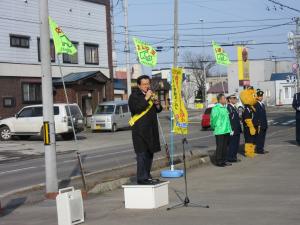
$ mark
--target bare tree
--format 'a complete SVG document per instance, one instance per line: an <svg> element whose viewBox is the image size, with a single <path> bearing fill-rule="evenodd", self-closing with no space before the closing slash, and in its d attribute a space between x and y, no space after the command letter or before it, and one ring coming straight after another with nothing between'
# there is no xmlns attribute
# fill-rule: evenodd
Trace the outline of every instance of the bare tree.
<svg viewBox="0 0 300 225"><path fill-rule="evenodd" d="M210 75L210 72L211 68L215 66L215 63L210 56L205 56L198 54L196 54L191 52L187 52L183 55L183 59L185 63L185 71L189 71L191 75L190 80L196 87L196 92L197 92L196 96L197 98L201 98L204 103L206 100L205 92L206 84L206 77ZM205 69L205 75L204 72L204 67Z"/></svg>
<svg viewBox="0 0 300 225"><path fill-rule="evenodd" d="M186 106L188 107L190 102L189 100L195 95L196 87L190 80L190 78L186 77L186 78L182 85L182 95Z"/></svg>

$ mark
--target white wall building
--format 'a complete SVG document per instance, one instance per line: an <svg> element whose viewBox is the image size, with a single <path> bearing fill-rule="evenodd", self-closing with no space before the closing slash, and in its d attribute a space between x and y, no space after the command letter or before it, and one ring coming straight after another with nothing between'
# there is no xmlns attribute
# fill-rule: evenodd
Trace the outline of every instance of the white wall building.
<svg viewBox="0 0 300 225"><path fill-rule="evenodd" d="M272 72L273 73L284 73L291 72L292 70L292 62L288 61L282 61L260 60L250 60L249 62L250 84L252 86L257 87L259 83L270 80ZM243 89L243 87L239 85L238 74L238 63L236 62L231 62L233 63L229 65L227 69L228 79L228 85L229 83L228 89L229 93L238 92Z"/></svg>
<svg viewBox="0 0 300 225"><path fill-rule="evenodd" d="M40 31L39 12L39 0L0 0L0 89L4 90L9 82L15 91L2 93L0 90L0 96L6 96L14 99L14 105L8 106L1 103L6 99L0 99L0 110L4 115L9 114L28 103L24 101L24 89L22 85L25 83L40 83L41 71L39 44ZM111 35L110 4L110 0L49 0L49 14L52 18L63 30L68 37L77 47L78 53L71 57L66 55L61 56L62 68L64 75L75 73L91 71L98 71L109 79L113 79L112 68L112 44ZM57 57L54 51L53 41L51 40L52 75L54 78L60 76ZM37 85L33 86L29 84L29 95L34 97ZM112 84L103 87L103 90L110 91ZM39 102L32 97L31 103ZM110 94L104 96L109 98Z"/></svg>

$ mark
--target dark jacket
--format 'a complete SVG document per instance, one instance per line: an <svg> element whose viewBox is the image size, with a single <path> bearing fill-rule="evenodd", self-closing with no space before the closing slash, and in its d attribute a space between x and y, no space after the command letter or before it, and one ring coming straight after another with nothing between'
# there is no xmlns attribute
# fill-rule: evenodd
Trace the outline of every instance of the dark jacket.
<svg viewBox="0 0 300 225"><path fill-rule="evenodd" d="M300 93L296 93L293 98L292 106L296 111L296 119L300 119L300 110L299 112L298 107L300 107Z"/></svg>
<svg viewBox="0 0 300 225"><path fill-rule="evenodd" d="M154 105L153 105L150 110L133 125L132 130L132 137L134 149L136 153L140 153L146 151L153 153L157 152L161 150L160 143L159 132L158 128L157 113L162 112L162 107L160 104L159 109ZM136 90L130 95L129 100L129 106L132 116L136 114L140 114L148 107L149 103L145 100L145 96L140 90Z"/></svg>
<svg viewBox="0 0 300 225"><path fill-rule="evenodd" d="M256 119L255 121L255 117L256 111L254 106L247 105L243 106L245 107L243 113L242 118L243 122L244 130L245 143L256 143L255 135L251 135L250 130L250 129L245 121L248 119L251 119L252 123L256 130L257 130L258 125Z"/></svg>
<svg viewBox="0 0 300 225"><path fill-rule="evenodd" d="M232 130L234 133L234 135L238 135L242 132L240 120L238 112L236 108L230 104L228 104L227 107L229 113L229 117L231 125Z"/></svg>
<svg viewBox="0 0 300 225"><path fill-rule="evenodd" d="M256 121L258 127L259 125L260 129L266 129L268 128L268 124L267 119L266 110L264 104L262 103L257 102L255 106L256 111L254 120Z"/></svg>

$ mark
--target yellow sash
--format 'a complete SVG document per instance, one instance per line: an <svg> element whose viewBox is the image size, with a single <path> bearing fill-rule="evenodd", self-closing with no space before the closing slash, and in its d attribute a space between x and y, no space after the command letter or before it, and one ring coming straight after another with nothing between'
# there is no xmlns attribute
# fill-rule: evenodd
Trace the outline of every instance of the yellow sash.
<svg viewBox="0 0 300 225"><path fill-rule="evenodd" d="M142 113L134 115L129 121L129 125L132 126L142 117L150 110L153 105L153 103L150 99L149 104L149 105Z"/></svg>

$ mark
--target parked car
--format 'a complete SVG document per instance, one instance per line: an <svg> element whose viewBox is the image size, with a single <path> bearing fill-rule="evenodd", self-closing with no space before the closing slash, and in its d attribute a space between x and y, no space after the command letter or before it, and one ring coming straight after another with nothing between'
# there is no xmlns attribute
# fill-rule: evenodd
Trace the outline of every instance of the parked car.
<svg viewBox="0 0 300 225"><path fill-rule="evenodd" d="M0 140L10 140L14 136L18 136L19 138L24 140L30 138L30 136L39 136L43 137L43 105L31 105L23 108L13 117L8 118L0 120ZM73 137L73 133L70 114L68 109L67 104L54 104L54 110L55 132L56 134L60 134L64 139L69 139ZM74 123L74 127L76 132L80 132L84 129L83 118L82 112L77 104L69 104L72 117Z"/></svg>
<svg viewBox="0 0 300 225"><path fill-rule="evenodd" d="M131 116L131 114L129 110L128 101L122 100L118 101L115 101L105 102L98 105L91 119L91 127L92 131L107 130L114 132L115 132L120 128L125 128L129 127L129 126L128 122Z"/></svg>
<svg viewBox="0 0 300 225"><path fill-rule="evenodd" d="M203 130L208 130L206 129L210 128L210 116L212 108L212 106L207 108L206 108L203 114L202 115L201 125Z"/></svg>

